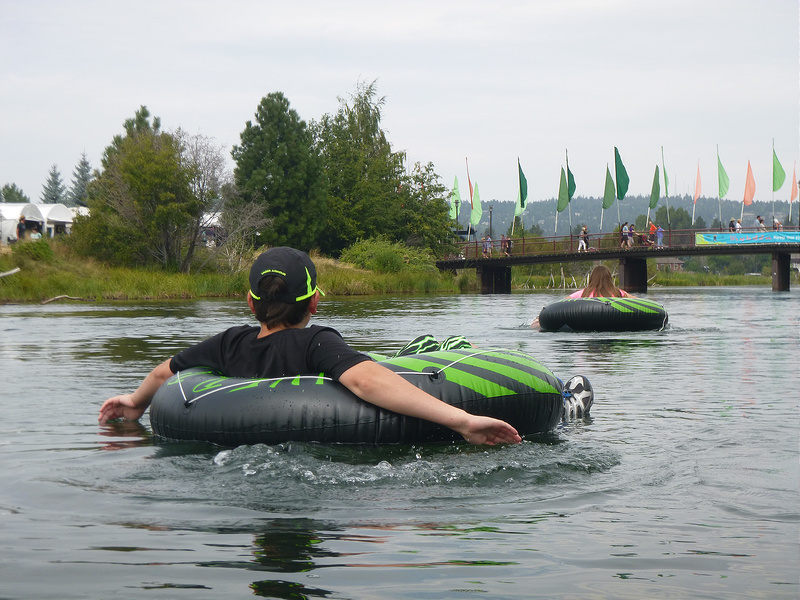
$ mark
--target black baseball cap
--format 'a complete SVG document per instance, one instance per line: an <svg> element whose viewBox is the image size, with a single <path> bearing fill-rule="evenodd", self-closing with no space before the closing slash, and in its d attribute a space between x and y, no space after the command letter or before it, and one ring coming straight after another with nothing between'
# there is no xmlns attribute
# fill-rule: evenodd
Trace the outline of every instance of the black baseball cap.
<svg viewBox="0 0 800 600"><path fill-rule="evenodd" d="M276 247L268 250L258 257L251 268L249 278L251 296L258 301L262 298L257 294L259 284L264 277L274 276L282 278L286 285L286 292L276 295L274 299L286 303L294 303L302 301L311 297L318 291L324 296L324 292L317 287L316 280L316 269L308 254L299 250L288 247Z"/></svg>

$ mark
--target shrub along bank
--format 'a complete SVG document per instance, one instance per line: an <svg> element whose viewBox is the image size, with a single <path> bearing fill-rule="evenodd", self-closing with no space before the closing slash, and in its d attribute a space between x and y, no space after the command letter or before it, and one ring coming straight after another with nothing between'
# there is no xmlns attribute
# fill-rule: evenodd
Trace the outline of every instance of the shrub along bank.
<svg viewBox="0 0 800 600"><path fill-rule="evenodd" d="M0 303L42 302L63 296L93 301L197 298L204 297L240 297L247 292L247 269L258 252L241 259L239 269L232 269L229 263L212 262L204 271L191 274L166 272L162 270L110 267L99 262L76 255L67 244L57 241L40 240L3 247L0 256L0 273L19 267L20 272L0 278ZM470 269L453 274L438 271L432 258L423 252L383 240L369 240L355 244L343 254L343 260L334 260L311 253L318 270L319 286L329 295L357 295L419 293L476 293L480 287L475 271ZM512 271L512 288L518 289L573 288L582 286L594 263L575 263L566 274L556 264L548 268L514 267ZM649 286L770 285L771 279L768 275L726 276L703 273L683 273L657 272L653 269Z"/></svg>

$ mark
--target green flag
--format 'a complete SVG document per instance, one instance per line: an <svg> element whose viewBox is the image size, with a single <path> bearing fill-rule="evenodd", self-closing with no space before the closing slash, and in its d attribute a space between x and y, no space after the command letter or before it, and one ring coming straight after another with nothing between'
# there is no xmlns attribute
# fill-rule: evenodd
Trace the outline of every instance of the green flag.
<svg viewBox="0 0 800 600"><path fill-rule="evenodd" d="M528 194L527 185L527 181L523 172L518 157L519 186L519 205L522 210L524 210L527 199Z"/></svg>
<svg viewBox="0 0 800 600"><path fill-rule="evenodd" d="M518 197L516 203L514 216L520 216L523 214L523 210L524 210L521 205L520 198L520 192L518 189Z"/></svg>
<svg viewBox="0 0 800 600"><path fill-rule="evenodd" d="M460 193L459 190L457 176L455 178L453 192L452 190L450 201L450 219L456 220L458 217L458 210L461 203Z"/></svg>
<svg viewBox="0 0 800 600"><path fill-rule="evenodd" d="M576 186L572 172L569 169L568 164L567 167L568 192L568 194L570 199L573 197L576 189Z"/></svg>
<svg viewBox="0 0 800 600"><path fill-rule="evenodd" d="M479 194L477 181L474 185L473 200L473 207L471 213L470 222L475 228L479 225L482 215L482 209Z"/></svg>
<svg viewBox="0 0 800 600"><path fill-rule="evenodd" d="M785 179L785 172L780 163L778 159L774 149L773 150L773 191L778 191L784 183Z"/></svg>
<svg viewBox="0 0 800 600"><path fill-rule="evenodd" d="M729 178L720 160L718 154L718 176L719 198L724 198L728 191L729 187Z"/></svg>
<svg viewBox="0 0 800 600"><path fill-rule="evenodd" d="M605 181L605 186L603 204L603 209L607 209L611 207L615 199L615 187L614 182L610 173L610 170L607 165L607 171Z"/></svg>
<svg viewBox="0 0 800 600"><path fill-rule="evenodd" d="M668 184L669 184L667 172L666 167L665 169L663 150L663 145L662 147L662 168L664 179L665 193L665 197L669 198L668 189Z"/></svg>
<svg viewBox="0 0 800 600"><path fill-rule="evenodd" d="M567 173L568 191L568 195L570 199L573 197L576 189L576 187L573 175L569 167L568 157L568 153L565 152L566 166Z"/></svg>
<svg viewBox="0 0 800 600"><path fill-rule="evenodd" d="M658 202L660 195L660 188L659 167L660 166L656 165L653 183L650 200L649 208L654 209Z"/></svg>
<svg viewBox="0 0 800 600"><path fill-rule="evenodd" d="M623 164L617 147L614 147L615 157L615 168L617 199L622 200L627 192L629 183L629 178L626 170Z"/></svg>
<svg viewBox="0 0 800 600"><path fill-rule="evenodd" d="M558 197L557 212L561 212L566 209L569 203L568 185L566 176L563 166L561 172L559 190Z"/></svg>

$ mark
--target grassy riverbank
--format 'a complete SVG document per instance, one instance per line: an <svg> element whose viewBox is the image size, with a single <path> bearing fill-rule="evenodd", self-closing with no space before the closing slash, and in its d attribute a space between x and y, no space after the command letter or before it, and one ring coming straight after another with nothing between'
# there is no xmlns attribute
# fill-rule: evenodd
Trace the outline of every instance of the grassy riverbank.
<svg viewBox="0 0 800 600"><path fill-rule="evenodd" d="M0 303L19 303L42 302L62 296L94 301L109 300L185 299L205 297L240 297L247 292L247 267L239 273L205 272L192 274L166 273L162 271L111 267L76 255L64 243L40 241L27 243L13 251L5 246L0 254L0 273L20 267L20 272L0 279ZM348 263L314 255L320 287L329 295L354 295L420 293L473 293L479 291L480 285L474 270L465 270L456 274L440 272L431 265L412 265L389 273L358 268ZM725 276L697 273L653 272L649 286L771 285L770 276ZM562 275L557 264L546 272L525 267L513 268L512 287L516 289L573 288L583 284L582 275ZM592 263L576 267L574 272L584 274L591 269Z"/></svg>
<svg viewBox="0 0 800 600"><path fill-rule="evenodd" d="M110 267L96 261L77 256L63 242L28 242L12 251L7 249L0 256L0 273L19 267L19 272L0 279L0 303L39 302L62 296L94 301L105 300L135 300L197 298L202 297L242 297L247 291L247 269L250 261L246 261L245 270L237 273L207 272L189 274L171 273L155 270ZM381 273L355 267L346 263L314 255L320 287L329 295L356 295L406 293L447 293L477 291L479 287L475 273L469 270L459 274L441 273L435 268L412 268L390 273Z"/></svg>

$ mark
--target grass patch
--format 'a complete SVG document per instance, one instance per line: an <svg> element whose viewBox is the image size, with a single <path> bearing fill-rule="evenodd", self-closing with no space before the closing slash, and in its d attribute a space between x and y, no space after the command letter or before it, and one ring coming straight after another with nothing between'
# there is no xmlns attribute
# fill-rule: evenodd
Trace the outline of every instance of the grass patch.
<svg viewBox="0 0 800 600"><path fill-rule="evenodd" d="M0 279L0 303L40 302L60 296L69 296L91 301L169 299L209 297L241 297L248 289L247 272L206 272L194 274L171 273L158 270L111 267L93 259L77 256L68 245L53 240L19 244L20 251L4 247L0 259L0 272L19 267L21 272ZM311 253L317 267L319 285L328 295L359 295L413 293L452 293L479 290L474 272L464 272L456 276L423 266L405 266L398 271L376 272ZM30 250L24 247L43 245Z"/></svg>
<svg viewBox="0 0 800 600"><path fill-rule="evenodd" d="M231 266L219 265L220 270L193 274L171 273L158 270L109 267L94 260L75 255L68 245L51 239L0 247L0 273L19 266L20 272L0 279L0 303L40 302L60 296L68 296L90 300L133 300L214 297L241 297L248 290L247 269L252 261L244 261L242 272L230 273ZM467 269L453 273L437 271L432 259L405 253L406 249L390 244L389 251L402 253L401 262L383 255L380 270L372 270L311 253L317 267L319 286L329 295L362 295L416 293L477 293L481 288L475 269ZM719 275L690 272L656 271L654 266L649 271L649 286L712 286L771 285L771 275ZM520 266L512 268L512 289L562 288L561 265L547 265L546 269L541 266ZM585 271L579 267L563 269L566 288L583 285L585 275L592 266L587 263ZM362 262L367 260L370 248L386 248L380 245L363 245L359 251ZM792 270L791 285L798 285L798 274ZM615 271L618 265L610 265Z"/></svg>

